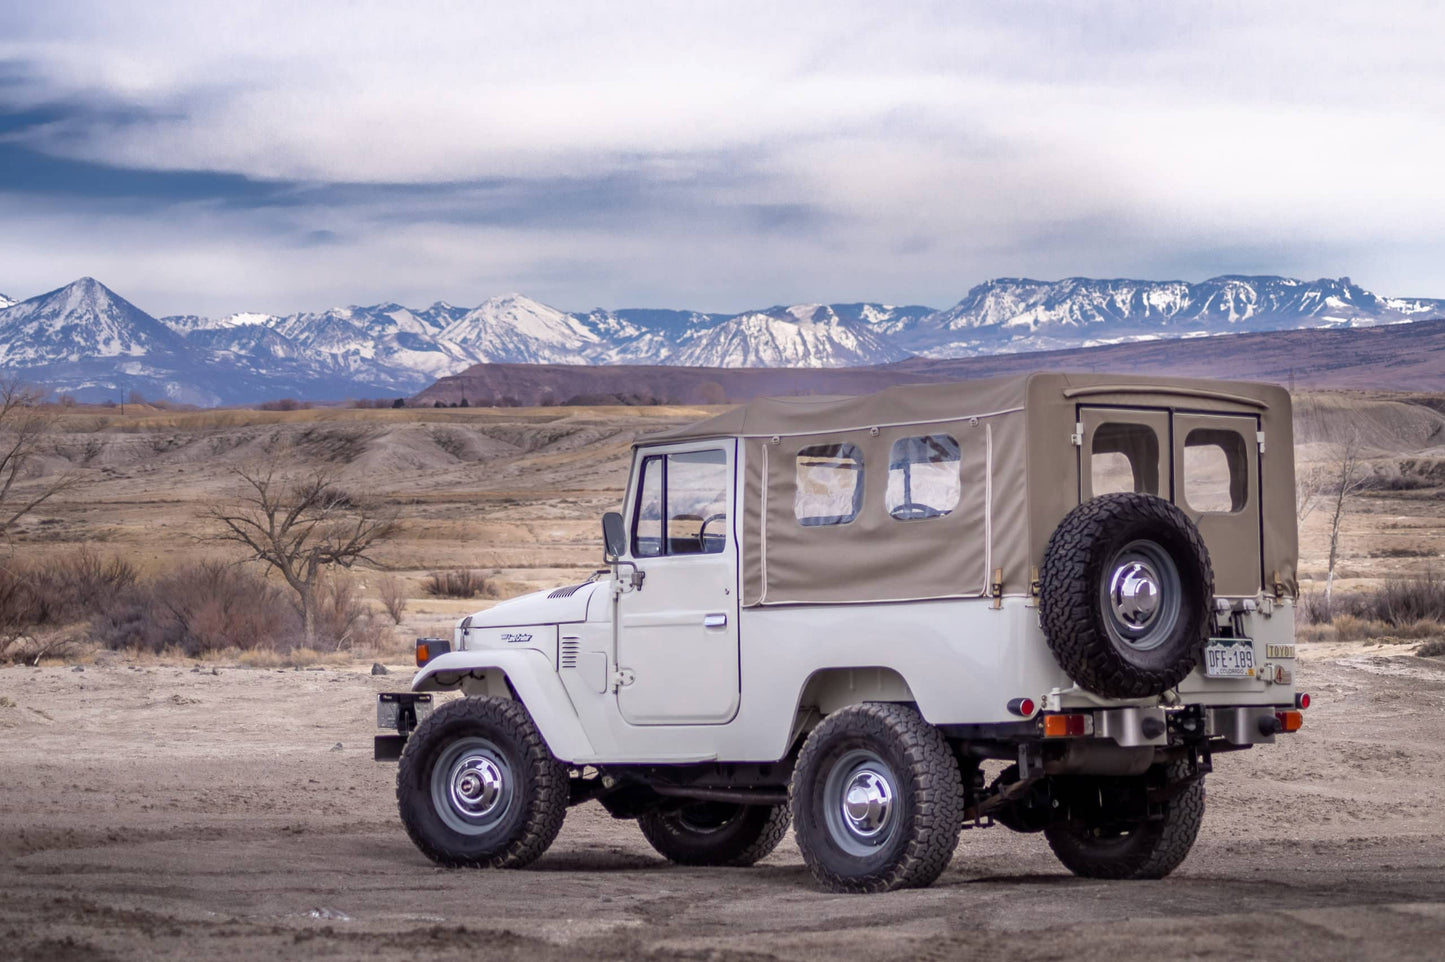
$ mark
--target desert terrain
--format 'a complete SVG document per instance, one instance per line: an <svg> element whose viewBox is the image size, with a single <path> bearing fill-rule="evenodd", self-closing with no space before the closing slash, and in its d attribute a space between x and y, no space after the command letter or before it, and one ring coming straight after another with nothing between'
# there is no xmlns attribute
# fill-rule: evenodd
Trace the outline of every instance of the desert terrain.
<svg viewBox="0 0 1445 962"><path fill-rule="evenodd" d="M446 630L452 619L493 600L430 598L421 588L429 571L480 568L498 595L571 582L600 558L599 515L617 506L633 438L712 413L710 408L568 408L166 412L77 410L64 415L46 470L77 469L89 482L42 505L5 549L9 557L44 558L83 548L127 558L145 573L235 554L208 537L211 505L235 495L235 469L277 458L331 471L339 486L397 507L404 526L352 575L374 609L377 579L388 573L406 586L407 608L385 644L296 664L219 652L201 659L87 646L83 629L62 657L0 668L0 924L8 958L74 960L149 958L694 958L698 959L937 958L1439 958L1445 925L1445 659L1414 654L1435 631L1342 633L1327 625L1301 628L1300 687L1315 696L1303 730L1273 746L1217 758L1201 838L1183 867L1163 882L1089 882L1067 875L1040 838L996 828L965 831L953 864L933 888L864 898L816 892L791 838L754 869L680 869L655 856L633 823L612 821L595 803L573 809L555 846L531 870L503 873L438 870L413 848L395 815L394 766L371 761L375 692L406 686L409 639ZM1358 437L1377 484L1359 492L1344 517L1337 590L1348 592L1433 568L1445 550L1445 420L1440 397L1332 392L1297 399L1297 453L1303 465L1331 466L1343 443ZM1317 507L1302 525L1303 590L1319 592L1328 562L1328 511Z"/></svg>

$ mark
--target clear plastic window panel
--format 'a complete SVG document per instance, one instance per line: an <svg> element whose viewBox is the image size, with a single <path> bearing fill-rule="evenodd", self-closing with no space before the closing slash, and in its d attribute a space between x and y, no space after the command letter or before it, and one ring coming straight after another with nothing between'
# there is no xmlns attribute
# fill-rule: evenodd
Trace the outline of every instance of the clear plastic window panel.
<svg viewBox="0 0 1445 962"><path fill-rule="evenodd" d="M1204 513L1231 513L1244 509L1248 498L1247 450L1244 438L1232 430L1194 429L1186 437L1183 464L1183 485L1185 500L1192 510Z"/></svg>
<svg viewBox="0 0 1445 962"><path fill-rule="evenodd" d="M885 498L886 507L892 517L899 520L922 520L944 516L955 510L961 495L960 464L960 450L958 442L948 434L899 438L891 447L888 482Z"/></svg>
<svg viewBox="0 0 1445 962"><path fill-rule="evenodd" d="M1120 492L1133 492L1159 495L1159 443L1154 431L1146 425L1123 423L1105 423L1095 431L1091 448L1090 465L1092 495Z"/></svg>
<svg viewBox="0 0 1445 962"><path fill-rule="evenodd" d="M804 526L836 525L849 523L856 518L861 506L863 489L863 457L857 446L845 443L809 446L801 450L796 459L795 518Z"/></svg>

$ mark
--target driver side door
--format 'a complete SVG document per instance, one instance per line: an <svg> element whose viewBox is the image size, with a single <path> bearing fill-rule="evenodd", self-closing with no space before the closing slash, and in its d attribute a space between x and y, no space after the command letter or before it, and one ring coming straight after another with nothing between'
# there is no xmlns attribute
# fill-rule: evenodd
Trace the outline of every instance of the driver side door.
<svg viewBox="0 0 1445 962"><path fill-rule="evenodd" d="M641 450L635 475L637 484L627 520L632 560L645 575L640 588L624 591L617 597L618 666L632 680L617 689L619 712L627 722L638 725L725 724L736 715L739 698L739 640L737 620L737 546L733 523L736 485L736 441L730 439Z"/></svg>

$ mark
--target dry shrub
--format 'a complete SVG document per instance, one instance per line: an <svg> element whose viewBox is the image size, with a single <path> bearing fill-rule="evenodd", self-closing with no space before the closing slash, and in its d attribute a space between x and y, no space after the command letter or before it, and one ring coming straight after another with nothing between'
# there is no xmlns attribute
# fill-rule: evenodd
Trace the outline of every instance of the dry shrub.
<svg viewBox="0 0 1445 962"><path fill-rule="evenodd" d="M353 582L349 579L331 578L322 584L317 594L316 629L316 643L331 651L354 650L374 650L383 646L390 638L390 631L376 619L361 601Z"/></svg>
<svg viewBox="0 0 1445 962"><path fill-rule="evenodd" d="M492 575L496 573L489 574L473 569L450 569L445 571L431 572L423 583L423 589L432 597L459 598L496 598L500 596L500 590Z"/></svg>
<svg viewBox="0 0 1445 962"><path fill-rule="evenodd" d="M1371 623L1350 614L1337 614L1331 622L1333 626L1337 640L1344 641L1361 641L1373 636Z"/></svg>
<svg viewBox="0 0 1445 962"><path fill-rule="evenodd" d="M58 638L62 647L69 643L65 635L54 630L86 620L98 607L112 604L136 583L136 570L120 558L103 559L85 548L66 555L39 560L10 559L0 563L0 660L32 660L42 654L53 654Z"/></svg>
<svg viewBox="0 0 1445 962"><path fill-rule="evenodd" d="M1445 580L1432 570L1409 577L1388 579L1370 598L1374 617L1387 624L1397 627L1424 621L1445 621Z"/></svg>
<svg viewBox="0 0 1445 962"><path fill-rule="evenodd" d="M152 581L135 586L95 613L90 626L96 639L107 648L152 652L175 652L192 657L226 651L290 653L306 644L300 612L291 594L248 568L206 561L195 567L175 570ZM369 614L349 580L331 579L320 587L317 594L316 645L330 651L377 648L389 641L389 632Z"/></svg>
<svg viewBox="0 0 1445 962"><path fill-rule="evenodd" d="M299 645L303 637L300 615L283 592L246 568L206 561L193 568L178 569L149 582L134 587L95 613L90 626L97 641L107 648L139 650L155 653L171 650L192 657L227 649L287 651Z"/></svg>
<svg viewBox="0 0 1445 962"><path fill-rule="evenodd" d="M1432 570L1416 575L1389 579L1373 590L1354 592L1337 592L1328 605L1320 592L1302 595L1297 611L1303 624L1337 624L1341 618L1348 617L1357 622L1375 623L1375 634L1394 634L1401 637L1401 631L1419 623L1445 622L1445 579ZM1358 630L1358 625L1350 624L1349 631Z"/></svg>
<svg viewBox="0 0 1445 962"><path fill-rule="evenodd" d="M1415 654L1420 657L1436 657L1445 656L1445 638L1436 638L1422 645L1416 650Z"/></svg>
<svg viewBox="0 0 1445 962"><path fill-rule="evenodd" d="M378 594L385 609L394 624L399 625L408 604L404 586L400 579L388 573L378 580Z"/></svg>

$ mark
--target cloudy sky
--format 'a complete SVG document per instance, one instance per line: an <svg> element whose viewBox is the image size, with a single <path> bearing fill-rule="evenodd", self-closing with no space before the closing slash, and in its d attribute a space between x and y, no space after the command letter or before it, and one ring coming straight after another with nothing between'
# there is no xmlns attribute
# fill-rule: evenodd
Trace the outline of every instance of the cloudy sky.
<svg viewBox="0 0 1445 962"><path fill-rule="evenodd" d="M1199 278L1225 273L1344 276L1386 294L1445 297L1445 14L1438 3L1211 2L929 3L434 2L49 2L0 5L0 292L23 298L92 274L152 313L313 310L346 303L467 304L515 289L562 308L679 307L724 311L782 303L870 300L948 306L989 276Z"/></svg>

